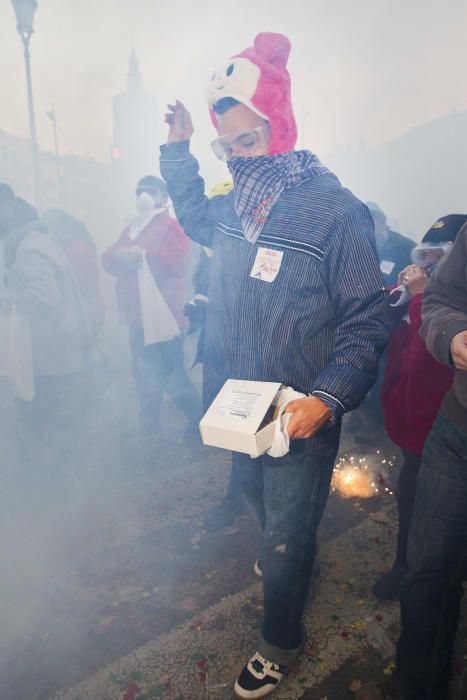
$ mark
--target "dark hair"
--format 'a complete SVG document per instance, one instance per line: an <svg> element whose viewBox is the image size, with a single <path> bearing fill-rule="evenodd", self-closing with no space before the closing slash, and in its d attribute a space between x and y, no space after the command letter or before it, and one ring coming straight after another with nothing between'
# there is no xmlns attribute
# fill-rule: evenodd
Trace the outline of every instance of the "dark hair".
<svg viewBox="0 0 467 700"><path fill-rule="evenodd" d="M2 210L0 218L0 231L4 233L8 233L13 230L21 227L33 222L38 221L39 218L36 209L23 199L18 197L8 202Z"/></svg>
<svg viewBox="0 0 467 700"><path fill-rule="evenodd" d="M231 97L224 97L217 101L212 107L212 109L216 114L221 115L228 111L230 109L240 104L239 101Z"/></svg>
<svg viewBox="0 0 467 700"><path fill-rule="evenodd" d="M83 222L75 218L59 207L47 210L42 216L42 220L46 225L52 239L60 243L70 240L78 240L80 239L93 248L96 247L91 235Z"/></svg>
<svg viewBox="0 0 467 700"><path fill-rule="evenodd" d="M147 175L140 179L137 184L137 190L146 190L156 192L156 191L165 197L168 197L167 188L165 182L161 178L151 175Z"/></svg>

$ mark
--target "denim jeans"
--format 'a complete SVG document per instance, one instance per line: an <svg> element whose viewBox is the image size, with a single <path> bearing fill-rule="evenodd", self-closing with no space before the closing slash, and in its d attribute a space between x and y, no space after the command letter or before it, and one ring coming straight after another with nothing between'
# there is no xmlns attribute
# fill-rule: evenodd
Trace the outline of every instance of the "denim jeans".
<svg viewBox="0 0 467 700"><path fill-rule="evenodd" d="M182 338L178 337L172 340L151 345L145 346L142 328L130 328L129 333L133 373L140 403L140 424L143 432L150 434L158 431L164 393L168 394L194 427L202 416L201 399L190 380L184 367L184 359Z"/></svg>
<svg viewBox="0 0 467 700"><path fill-rule="evenodd" d="M304 632L301 622L308 592L316 550L316 533L326 504L339 437L339 427L314 439L292 441L289 455L276 459L266 456L252 459L245 455L234 453L233 464L240 477L246 497L256 510L263 532L260 554L263 578L264 604L264 616L261 639L258 649L268 660L287 666L293 662L304 640Z"/></svg>
<svg viewBox="0 0 467 700"><path fill-rule="evenodd" d="M397 493L397 500L399 520L399 529L397 541L397 555L396 560L403 568L407 568L407 546L411 519L414 506L417 485L417 481L421 463L421 455L406 450L402 450L404 459L401 470L399 475Z"/></svg>
<svg viewBox="0 0 467 700"><path fill-rule="evenodd" d="M245 508L245 495L244 493L241 479L237 469L232 465L228 486L223 501L229 507L243 509Z"/></svg>
<svg viewBox="0 0 467 700"><path fill-rule="evenodd" d="M441 700L448 697L449 682L452 674L452 657L463 589L462 584L467 561L467 435L448 420L441 411L426 442L419 475L414 509L409 533L408 552L409 573L402 583L401 602L402 631L397 648L398 674L402 688L409 698L420 699Z"/></svg>

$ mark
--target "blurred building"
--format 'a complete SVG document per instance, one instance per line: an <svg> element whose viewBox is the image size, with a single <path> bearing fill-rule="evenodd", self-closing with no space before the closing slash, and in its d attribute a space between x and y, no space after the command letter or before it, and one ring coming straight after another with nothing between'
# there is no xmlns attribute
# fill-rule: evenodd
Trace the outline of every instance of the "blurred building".
<svg viewBox="0 0 467 700"><path fill-rule="evenodd" d="M113 143L110 163L100 162L90 157L70 154L57 156L51 152L40 152L40 167L42 186L42 210L60 206L74 216L84 221L93 234L99 246L104 246L112 241L125 220L134 212L134 193L136 182L144 175L155 172L158 162L156 148L158 143L156 101L144 91L138 60L133 49L130 57L126 91L113 98ZM30 202L34 202L34 194L30 140L0 130L0 182L6 182L11 185L16 193Z"/></svg>
<svg viewBox="0 0 467 700"><path fill-rule="evenodd" d="M90 157L85 157L69 154L57 157L52 152L40 152L40 166L43 199L42 206L43 211L53 207L59 207L85 222L89 229L94 233L97 242L103 245L114 236L113 230L119 221L113 216L114 206L112 171L110 164L100 162ZM9 134L0 129L0 182L6 182L11 185L17 195L31 202L34 200L34 192L31 161L31 149L29 139Z"/></svg>
<svg viewBox="0 0 467 700"><path fill-rule="evenodd" d="M354 193L362 199L377 202L385 212L392 225L415 240L420 240L424 233L438 217L450 213L467 213L467 189L465 179L465 164L467 160L467 111L454 112L415 127L400 137L375 147L361 147L354 150L344 149L329 155L323 160Z"/></svg>
<svg viewBox="0 0 467 700"><path fill-rule="evenodd" d="M126 214L134 212L134 193L136 182L144 175L154 173L157 166L156 147L158 143L157 136L157 111L155 99L145 92L136 54L134 49L130 55L126 91L114 97L113 103L114 142L111 150L112 156L112 165L115 187L119 203L123 203L126 209Z"/></svg>

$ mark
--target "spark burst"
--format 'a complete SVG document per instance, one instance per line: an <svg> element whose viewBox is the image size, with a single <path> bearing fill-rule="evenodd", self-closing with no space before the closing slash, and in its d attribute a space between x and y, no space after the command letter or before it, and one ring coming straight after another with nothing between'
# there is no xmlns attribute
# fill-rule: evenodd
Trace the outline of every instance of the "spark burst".
<svg viewBox="0 0 467 700"><path fill-rule="evenodd" d="M331 486L333 492L338 492L341 497L346 498L368 498L383 493L393 494L392 490L386 485L386 475L388 468L394 466L393 461L385 459L381 460L379 469L370 466L365 457L358 458L346 454L339 459L334 468ZM379 450L376 455L380 455Z"/></svg>

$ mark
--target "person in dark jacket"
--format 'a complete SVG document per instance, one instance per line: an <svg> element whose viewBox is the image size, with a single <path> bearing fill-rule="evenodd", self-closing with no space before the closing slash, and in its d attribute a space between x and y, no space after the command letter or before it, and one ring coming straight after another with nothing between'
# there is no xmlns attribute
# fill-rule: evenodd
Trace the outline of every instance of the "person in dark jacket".
<svg viewBox="0 0 467 700"><path fill-rule="evenodd" d="M194 296L185 306L185 314L189 320L188 333L199 330L198 346L195 363L204 363L204 358L203 354L205 329L209 299L209 287L211 272L212 252L209 248L202 246L200 252L199 260L193 276ZM231 524L240 515L245 512L246 504L242 486L236 469L232 468L226 493L219 506L206 513L203 519L204 525L210 531L217 530ZM222 180L213 187L208 194L209 198L227 194L233 190L233 180Z"/></svg>
<svg viewBox="0 0 467 700"><path fill-rule="evenodd" d="M401 270L408 266L411 262L411 251L416 245L413 240L391 229L387 223L387 217L378 204L371 202L366 202L372 216L374 223L375 236L380 268L384 280L387 287L397 284L398 276Z"/></svg>
<svg viewBox="0 0 467 700"><path fill-rule="evenodd" d="M178 222L169 216L167 191L164 181L154 176L146 176L137 183L136 193L138 214L130 225L125 228L116 242L102 254L103 269L115 277L120 321L128 326L134 378L140 401L140 426L144 435L155 435L159 429L160 415L164 393L168 394L188 419L193 430L197 430L197 424L201 416L201 409L199 397L184 368L184 358L181 332L186 322L183 311L187 291L190 260L188 240ZM165 325L176 326L169 339L148 342L143 323L141 292L139 272L144 261L148 264L154 282L162 297L160 302L166 321L161 322L159 329L164 339ZM154 314L162 312L160 308L154 308Z"/></svg>
<svg viewBox="0 0 467 700"><path fill-rule="evenodd" d="M194 295L190 301L184 306L184 313L189 322L187 334L200 330L197 351L195 359L195 364L203 362L204 335L209 297L209 287L211 271L211 263L212 253L211 249L205 246L201 246L197 265L193 274L193 281ZM233 188L233 184L232 180L222 180L215 185L210 191L208 195L209 198L228 194Z"/></svg>
<svg viewBox="0 0 467 700"><path fill-rule="evenodd" d="M438 362L454 370L454 381L444 400L424 447L409 535L408 550L409 571L402 584L401 595L401 616L402 628L397 647L397 673L405 698L445 700L450 697L449 686L453 673L452 660L464 577L467 572L467 223L459 233L450 251L437 267L431 277L424 296L420 334L428 350Z"/></svg>
<svg viewBox="0 0 467 700"><path fill-rule="evenodd" d="M450 367L440 364L428 351L419 335L423 292L435 267L446 253L463 225L467 222L467 217L462 215L447 215L437 220L424 236L421 244L412 250L412 257L415 263L406 267L399 275L400 285L391 291L393 313L405 314L393 332L388 350L384 381L381 393L385 428L390 438L402 451L404 459L399 476L397 495L399 518L399 528L396 559L391 569L377 581L373 590L379 599L399 599L401 579L407 570L407 541L423 447L445 395L452 384L453 372Z"/></svg>
<svg viewBox="0 0 467 700"><path fill-rule="evenodd" d="M204 351L204 399L207 407L228 378L282 382L308 396L288 404L291 451L280 459L264 455L256 459L234 452L234 466L238 471L247 497L255 508L263 530L261 556L264 596L264 620L258 648L235 682L235 694L241 698L262 698L273 692L297 656L304 642L302 620L316 549L316 532L325 506L338 447L342 414L358 405L376 378L378 358L389 336L383 319L387 310L387 294L378 267L370 212L308 151L294 151L297 132L291 103L290 78L286 67L291 43L281 34L264 33L257 36L252 47L230 59L213 73L206 92L218 138L211 144L216 155L226 161L234 182L234 192L208 200L196 160L188 148L193 130L190 114L180 102L168 107L169 142L161 148L161 170L184 231L196 241L213 249L210 292Z"/></svg>
<svg viewBox="0 0 467 700"><path fill-rule="evenodd" d="M400 272L411 263L411 252L416 242L390 229L387 223L387 217L380 207L374 202L366 202L373 219L376 243L381 273L388 289L396 285ZM346 423L346 430L351 433L356 448L366 451L372 448L375 443L381 444L385 440L383 411L380 396L384 376L387 354L384 352L379 365L379 374L376 382L370 390L361 406L350 416Z"/></svg>

